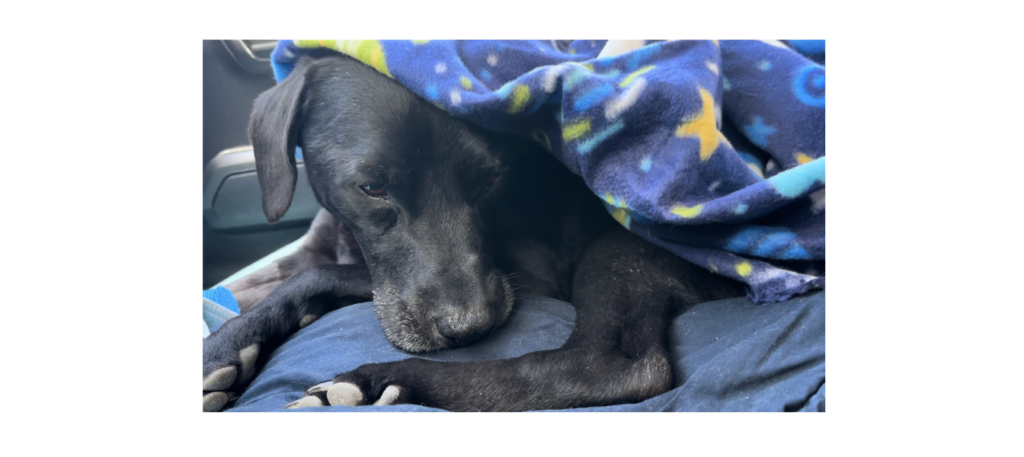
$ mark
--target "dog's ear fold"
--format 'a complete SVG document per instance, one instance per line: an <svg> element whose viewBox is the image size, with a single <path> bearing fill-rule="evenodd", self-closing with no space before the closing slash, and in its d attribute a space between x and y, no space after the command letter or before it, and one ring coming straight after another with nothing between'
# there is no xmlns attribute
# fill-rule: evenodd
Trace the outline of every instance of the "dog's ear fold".
<svg viewBox="0 0 1024 457"><path fill-rule="evenodd" d="M301 124L300 106L306 80L305 66L298 66L279 84L263 93L255 100L248 131L249 137L253 147L264 212L269 222L274 223L282 217L290 206L296 183L295 152L299 128Z"/></svg>

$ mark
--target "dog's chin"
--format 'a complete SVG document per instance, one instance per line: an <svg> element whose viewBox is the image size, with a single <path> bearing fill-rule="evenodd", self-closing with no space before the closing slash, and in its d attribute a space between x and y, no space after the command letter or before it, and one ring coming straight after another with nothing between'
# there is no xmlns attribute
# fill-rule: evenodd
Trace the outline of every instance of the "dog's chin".
<svg viewBox="0 0 1024 457"><path fill-rule="evenodd" d="M421 353L456 347L460 346L440 334L433 323L419 322L405 307L404 303L387 301L383 300L375 294L374 305L375 311L384 331L386 337L391 344L400 350L411 353ZM492 326L492 332L504 324L511 312L514 302L514 296L512 286L506 277L502 276L501 280L504 297L496 313L498 317Z"/></svg>
<svg viewBox="0 0 1024 457"><path fill-rule="evenodd" d="M423 353L436 351L453 347L449 340L439 337L433 337L416 332L411 332L399 330L388 330L389 326L385 326L385 334L389 342L395 347L405 352L412 353Z"/></svg>
<svg viewBox="0 0 1024 457"><path fill-rule="evenodd" d="M448 348L450 343L438 334L432 335L423 329L424 325L407 316L400 303L384 303L375 300L375 311L381 324L387 339L393 346L403 351L411 353L422 353Z"/></svg>

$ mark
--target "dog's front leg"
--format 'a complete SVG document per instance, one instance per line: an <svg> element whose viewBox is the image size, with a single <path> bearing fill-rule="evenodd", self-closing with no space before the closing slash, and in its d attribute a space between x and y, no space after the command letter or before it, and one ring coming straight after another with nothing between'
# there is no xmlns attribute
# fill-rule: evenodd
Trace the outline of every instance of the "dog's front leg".
<svg viewBox="0 0 1024 457"><path fill-rule="evenodd" d="M512 359L476 362L442 362L413 358L396 362L367 365L310 388L306 396L286 406L292 408L332 405L358 406L365 405L415 404L455 411L518 411L583 407L639 402L671 389L671 370L667 355L657 347L635 359L600 348L566 347L556 350L531 353Z"/></svg>
<svg viewBox="0 0 1024 457"><path fill-rule="evenodd" d="M372 296L369 272L364 265L328 265L314 268L290 277L265 298L249 310L229 321L205 339L203 345L203 371L204 411L216 411L221 409L235 396L235 392L245 387L256 374L260 354L268 354L286 338L297 330L308 325L326 313L341 307L369 300Z"/></svg>

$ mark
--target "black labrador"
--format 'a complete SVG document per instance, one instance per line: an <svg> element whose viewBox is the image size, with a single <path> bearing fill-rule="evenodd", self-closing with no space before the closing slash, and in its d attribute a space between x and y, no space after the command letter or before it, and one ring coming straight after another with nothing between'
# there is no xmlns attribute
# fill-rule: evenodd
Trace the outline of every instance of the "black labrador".
<svg viewBox="0 0 1024 457"><path fill-rule="evenodd" d="M743 295L742 285L693 265L627 231L613 220L584 182L543 149L522 140L497 135L454 118L364 64L339 54L305 56L283 82L257 97L248 131L255 151L264 211L272 223L288 209L296 183L295 146L301 144L310 184L319 203L347 228L349 241L357 245L364 261L354 265L320 265L289 277L261 301L207 337L203 346L204 410L220 410L248 384L267 355L292 333L332 310L371 299L386 336L395 347L414 354L470 344L502 325L511 311L514 290L571 301L578 312L573 333L561 348L504 360L450 363L413 358L396 362L365 365L308 389L307 396L286 407L412 403L456 411L511 411L567 408L639 402L673 388L667 345L670 319L697 303Z"/></svg>

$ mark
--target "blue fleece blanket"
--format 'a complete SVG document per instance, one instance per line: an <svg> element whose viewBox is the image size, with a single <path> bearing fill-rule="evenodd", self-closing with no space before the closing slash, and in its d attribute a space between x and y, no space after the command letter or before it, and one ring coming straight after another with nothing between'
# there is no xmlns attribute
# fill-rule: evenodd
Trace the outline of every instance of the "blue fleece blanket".
<svg viewBox="0 0 1024 457"><path fill-rule="evenodd" d="M612 216L627 229L697 265L748 284L750 299L759 304L775 302L812 289L825 288L825 85L824 42L818 41L494 41L400 41L282 40L273 53L272 62L278 82L287 76L302 53L314 48L330 48L359 59L452 114L492 130L534 139L580 176L605 203Z"/></svg>

